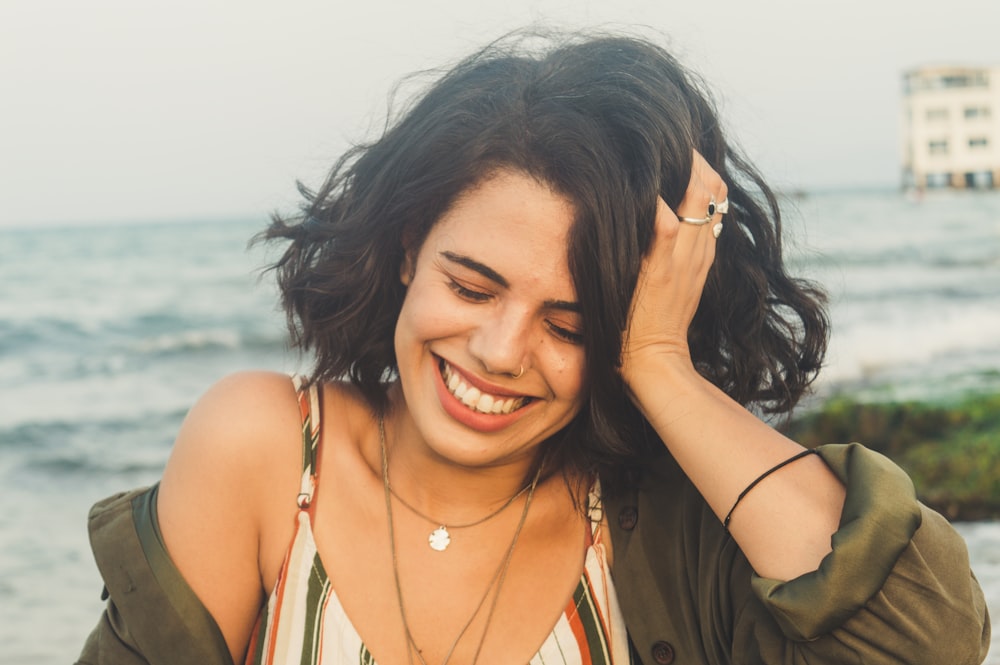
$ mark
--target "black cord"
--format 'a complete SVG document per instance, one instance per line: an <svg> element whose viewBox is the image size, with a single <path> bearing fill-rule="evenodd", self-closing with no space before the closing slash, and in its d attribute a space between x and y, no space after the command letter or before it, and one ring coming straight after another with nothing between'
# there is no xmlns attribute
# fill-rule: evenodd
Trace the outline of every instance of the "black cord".
<svg viewBox="0 0 1000 665"><path fill-rule="evenodd" d="M815 449L807 449L787 459L766 471L749 484L739 495L723 521L724 528L728 531L730 522L734 511L744 497L758 484L767 477L785 466L794 462L810 454L819 454Z"/></svg>

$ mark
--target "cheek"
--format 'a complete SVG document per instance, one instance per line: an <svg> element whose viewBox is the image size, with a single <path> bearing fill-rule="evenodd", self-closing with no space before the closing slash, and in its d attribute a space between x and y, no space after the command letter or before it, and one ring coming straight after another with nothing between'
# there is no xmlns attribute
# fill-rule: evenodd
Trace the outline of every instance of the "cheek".
<svg viewBox="0 0 1000 665"><path fill-rule="evenodd" d="M581 347L572 347L571 349L560 354L555 358L553 366L559 381L561 391L566 398L574 400L582 399L582 394L585 389L586 380L585 355Z"/></svg>
<svg viewBox="0 0 1000 665"><path fill-rule="evenodd" d="M461 317L461 309L449 306L450 293L442 293L443 286L428 284L418 279L413 282L407 291L396 325L395 341L398 353L401 345L414 342L421 343L455 334L468 326Z"/></svg>
<svg viewBox="0 0 1000 665"><path fill-rule="evenodd" d="M424 308L421 304L421 296L419 290L412 285L407 291L396 323L394 343L396 348L397 358L401 359L425 333L426 324L425 317L421 317L421 312Z"/></svg>

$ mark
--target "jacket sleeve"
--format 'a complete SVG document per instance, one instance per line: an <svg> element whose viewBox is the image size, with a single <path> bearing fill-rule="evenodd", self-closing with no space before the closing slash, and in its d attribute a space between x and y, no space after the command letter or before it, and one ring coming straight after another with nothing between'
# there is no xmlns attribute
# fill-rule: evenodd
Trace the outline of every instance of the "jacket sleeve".
<svg viewBox="0 0 1000 665"><path fill-rule="evenodd" d="M773 655L796 653L802 662L822 662L823 653L844 653L844 663L856 652L860 662L921 664L958 663L978 664L984 660L990 639L990 625L984 595L972 573L965 543L944 518L917 502L909 477L887 459L857 444L820 447L822 457L848 489L839 530L832 537L832 549L817 570L785 583L752 575L752 590L781 629L767 648ZM741 630L746 640L755 629L746 626Z"/></svg>
<svg viewBox="0 0 1000 665"><path fill-rule="evenodd" d="M618 536L611 520L615 567L615 583L637 650L647 663L657 662L656 645L668 644L676 662L707 663L838 665L842 664L977 665L986 657L990 627L983 593L972 575L964 542L943 518L918 503L908 476L884 457L857 444L821 446L819 453L848 489L840 527L832 538L832 549L817 570L786 582L759 578L709 508L672 460L634 500L640 526Z"/></svg>
<svg viewBox="0 0 1000 665"><path fill-rule="evenodd" d="M96 504L90 511L89 524L90 539L96 562L104 581L107 606L95 628L87 640L77 661L78 665L152 665L182 663L197 663L211 665L232 665L232 660L223 637L215 622L171 562L161 539L156 518L156 486L150 488L117 494Z"/></svg>

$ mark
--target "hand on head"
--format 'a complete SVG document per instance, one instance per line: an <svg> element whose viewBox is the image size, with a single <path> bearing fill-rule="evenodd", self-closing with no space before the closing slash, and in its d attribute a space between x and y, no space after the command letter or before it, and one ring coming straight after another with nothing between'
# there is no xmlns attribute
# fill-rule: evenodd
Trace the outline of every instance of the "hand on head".
<svg viewBox="0 0 1000 665"><path fill-rule="evenodd" d="M627 384L633 372L642 367L651 365L647 361L657 357L675 358L690 363L687 333L698 306L709 270L714 260L723 211L728 210L728 187L702 155L694 151L690 180L683 198L676 211L671 210L662 198L658 198L653 241L644 259L632 303L628 328L623 340L622 361L622 374Z"/></svg>

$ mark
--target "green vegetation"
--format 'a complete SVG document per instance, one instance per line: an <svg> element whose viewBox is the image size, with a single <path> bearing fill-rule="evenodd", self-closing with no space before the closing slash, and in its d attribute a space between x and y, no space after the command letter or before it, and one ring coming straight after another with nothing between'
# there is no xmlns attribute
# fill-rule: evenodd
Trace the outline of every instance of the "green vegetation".
<svg viewBox="0 0 1000 665"><path fill-rule="evenodd" d="M890 457L910 474L922 501L953 520L1000 519L1000 395L971 396L954 404L932 404L920 402L864 403L841 397L828 402L820 409L793 420L781 429L808 448L822 443L858 441Z"/></svg>

